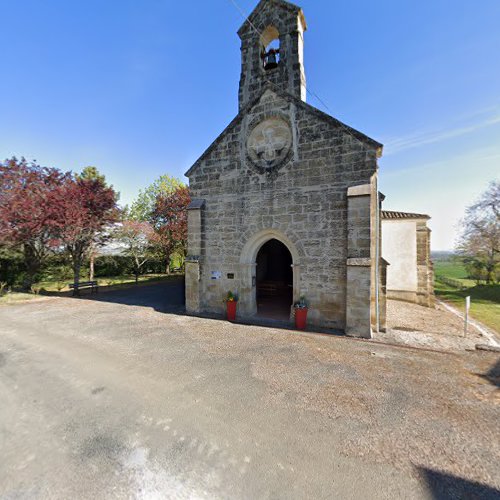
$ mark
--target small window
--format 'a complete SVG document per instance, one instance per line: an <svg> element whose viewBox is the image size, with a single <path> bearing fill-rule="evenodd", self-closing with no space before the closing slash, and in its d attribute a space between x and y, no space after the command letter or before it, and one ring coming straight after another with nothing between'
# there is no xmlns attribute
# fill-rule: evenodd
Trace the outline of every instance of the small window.
<svg viewBox="0 0 500 500"><path fill-rule="evenodd" d="M262 33L260 41L262 46L261 57L264 70L269 71L274 69L278 66L280 59L280 42L278 30L274 26L270 26Z"/></svg>

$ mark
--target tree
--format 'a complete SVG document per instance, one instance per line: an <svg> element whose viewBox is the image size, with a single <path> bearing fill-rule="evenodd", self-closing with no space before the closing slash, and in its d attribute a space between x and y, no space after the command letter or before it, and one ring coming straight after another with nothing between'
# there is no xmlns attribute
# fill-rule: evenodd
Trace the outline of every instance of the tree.
<svg viewBox="0 0 500 500"><path fill-rule="evenodd" d="M153 218L157 242L162 249L164 255L169 263L171 254L175 251L179 253L184 261L187 250L187 208L191 200L189 190L186 186L178 187L173 193L166 196L160 196L157 201L155 209L153 213Z"/></svg>
<svg viewBox="0 0 500 500"><path fill-rule="evenodd" d="M66 180L59 190L57 222L57 235L60 242L71 257L75 284L78 285L80 277L80 272L83 260L93 245L103 244L109 236L105 234L104 230L111 227L118 219L119 211L117 205L117 196L113 188L105 186L99 179L89 179L78 176L74 176ZM75 294L78 294L78 286L75 286Z"/></svg>
<svg viewBox="0 0 500 500"><path fill-rule="evenodd" d="M139 276L141 275L144 264L152 257L153 249L152 250L155 234L154 230L149 222L126 219L121 224L116 231L115 236L125 247L125 254L133 258L134 266L134 272L137 285Z"/></svg>
<svg viewBox="0 0 500 500"><path fill-rule="evenodd" d="M77 174L76 177L82 180L87 180L99 182L102 186L111 188L114 186L108 186L106 180L105 176L99 172L97 168L93 166L87 166L82 170L81 174ZM89 280L92 281L94 280L94 265L95 261L96 253L97 242L91 242L88 253L89 255ZM120 194L116 194L116 199L118 200Z"/></svg>
<svg viewBox="0 0 500 500"><path fill-rule="evenodd" d="M57 169L41 167L34 162L28 163L23 157L19 160L14 157L0 164L0 243L13 248L18 248L23 252L25 271L25 277L23 283L23 289L29 291L46 260L51 250L55 247L54 230L57 213L55 195L59 186L71 177L69 173L63 173Z"/></svg>
<svg viewBox="0 0 500 500"><path fill-rule="evenodd" d="M80 174L76 174L76 178L86 180L91 180L100 182L102 185L106 186L106 179L104 175L100 173L96 167L92 166L86 166Z"/></svg>
<svg viewBox="0 0 500 500"><path fill-rule="evenodd" d="M500 249L500 182L496 181L490 183L489 189L484 192L476 203L467 208L464 220L462 222L462 232L458 246L458 249L460 253L471 267L477 270L484 269L486 276L486 280L488 284L494 280L495 272L499 263Z"/></svg>
<svg viewBox="0 0 500 500"><path fill-rule="evenodd" d="M158 198L169 196L178 189L186 186L179 179L166 175L162 175L149 186L145 189L140 191L138 197L132 204L130 208L130 218L134 220L153 222L154 214Z"/></svg>

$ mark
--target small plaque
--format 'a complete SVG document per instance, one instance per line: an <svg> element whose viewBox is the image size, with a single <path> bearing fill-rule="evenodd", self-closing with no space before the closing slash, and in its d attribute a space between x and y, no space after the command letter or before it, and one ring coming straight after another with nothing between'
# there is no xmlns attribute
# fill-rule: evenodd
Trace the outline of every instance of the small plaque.
<svg viewBox="0 0 500 500"><path fill-rule="evenodd" d="M222 275L220 271L212 271L211 274L211 279L214 280L220 280Z"/></svg>
<svg viewBox="0 0 500 500"><path fill-rule="evenodd" d="M228 273L227 275L227 279L233 280L235 276L234 273Z"/></svg>

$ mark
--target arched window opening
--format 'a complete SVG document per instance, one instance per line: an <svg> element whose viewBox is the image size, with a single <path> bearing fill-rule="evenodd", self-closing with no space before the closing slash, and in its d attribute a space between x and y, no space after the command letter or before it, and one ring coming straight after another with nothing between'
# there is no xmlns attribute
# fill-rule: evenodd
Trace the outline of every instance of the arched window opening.
<svg viewBox="0 0 500 500"><path fill-rule="evenodd" d="M267 71L274 69L278 66L280 59L280 42L278 30L274 26L270 26L262 33L260 41L262 46L261 53L261 57L264 69Z"/></svg>

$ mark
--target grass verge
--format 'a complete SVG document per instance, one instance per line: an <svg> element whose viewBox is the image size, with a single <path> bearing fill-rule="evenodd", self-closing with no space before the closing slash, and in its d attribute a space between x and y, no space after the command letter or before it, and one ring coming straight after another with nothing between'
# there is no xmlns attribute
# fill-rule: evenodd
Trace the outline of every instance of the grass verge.
<svg viewBox="0 0 500 500"><path fill-rule="evenodd" d="M31 293L10 292L0 296L0 305L5 305L22 302L29 301L39 300L45 297Z"/></svg>
<svg viewBox="0 0 500 500"><path fill-rule="evenodd" d="M131 285L135 284L135 275L123 275L121 276L99 277L94 279L97 281L100 288L113 287L120 285ZM63 282L59 281L43 281L36 284L36 288L48 292L69 292L68 284L73 280L67 280ZM139 277L139 283L150 283L159 281L168 280L177 275L155 274L147 274ZM88 281L88 277L80 277L81 282Z"/></svg>
<svg viewBox="0 0 500 500"><path fill-rule="evenodd" d="M471 286L465 289L459 290L439 281L439 277L436 277L435 290L436 296L440 299L451 304L463 312L465 309L465 297L471 296L471 308L470 312L472 317L498 333L500 333L500 285L477 285Z"/></svg>

